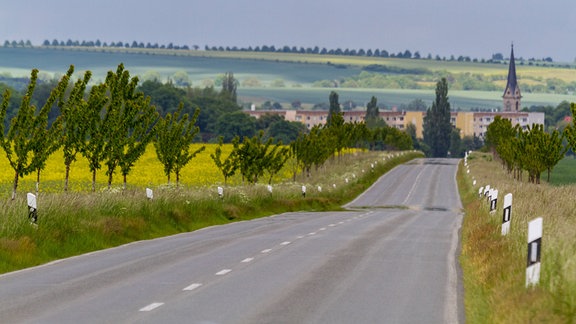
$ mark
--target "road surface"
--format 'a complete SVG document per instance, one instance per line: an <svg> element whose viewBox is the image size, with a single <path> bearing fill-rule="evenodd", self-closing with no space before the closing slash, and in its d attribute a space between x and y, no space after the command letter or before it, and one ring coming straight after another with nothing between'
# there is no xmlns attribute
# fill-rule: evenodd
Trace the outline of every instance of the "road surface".
<svg viewBox="0 0 576 324"><path fill-rule="evenodd" d="M347 212L310 212L288 213L255 220L213 227L165 238L134 243L0 276L0 323L321 323L456 323L464 321L458 262L458 236L462 215L455 179L458 160L442 159L419 159L397 167L381 178L370 189L346 206Z"/></svg>

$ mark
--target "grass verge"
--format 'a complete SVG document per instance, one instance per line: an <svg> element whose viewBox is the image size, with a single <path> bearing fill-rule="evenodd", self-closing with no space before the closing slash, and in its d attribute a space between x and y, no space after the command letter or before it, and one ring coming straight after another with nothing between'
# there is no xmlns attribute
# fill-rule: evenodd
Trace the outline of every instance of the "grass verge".
<svg viewBox="0 0 576 324"><path fill-rule="evenodd" d="M341 161L330 161L310 178L297 178L298 182L288 182L274 186L272 194L265 185L237 186L224 188L224 196L220 199L215 186L157 189L152 200L145 198L144 190L108 191L96 193L44 193L38 199L39 220L37 225L30 224L26 217L27 213L25 198L21 195L14 201L7 200L2 202L3 216L0 220L0 274L45 263L50 261L119 245L138 240L150 239L190 231L209 226L250 219L284 212L304 210L312 211L335 210L365 190L383 174L395 166L422 155L419 151L396 154L365 152L343 156ZM307 195L302 197L301 185L307 186Z"/></svg>
<svg viewBox="0 0 576 324"><path fill-rule="evenodd" d="M572 232L576 225L576 211L573 204L573 198L576 194L576 186L550 186L546 184L536 185L513 180L489 154L474 153L468 160L470 174L465 173L465 168L461 165L457 176L460 193L465 212L465 216L462 229L462 248L460 260L463 269L464 277L466 320L470 323L576 323L576 240ZM525 273L527 254L527 230L529 221L541 216L544 221L541 280L537 287L525 288ZM506 236L501 235L501 224L503 195L513 193L511 232ZM495 214L490 215L486 200L478 198L478 188L487 185L499 189L499 205ZM473 186L473 180L477 180L477 185Z"/></svg>

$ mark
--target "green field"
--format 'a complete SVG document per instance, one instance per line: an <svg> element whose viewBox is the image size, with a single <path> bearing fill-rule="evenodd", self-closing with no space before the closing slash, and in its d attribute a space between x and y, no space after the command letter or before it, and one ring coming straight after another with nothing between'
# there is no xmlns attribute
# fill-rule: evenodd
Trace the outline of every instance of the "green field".
<svg viewBox="0 0 576 324"><path fill-rule="evenodd" d="M567 185L576 183L576 159L572 156L568 156L561 160L554 168L551 174L550 179L550 184L555 185ZM547 172L542 173L542 179L547 179Z"/></svg>
<svg viewBox="0 0 576 324"><path fill-rule="evenodd" d="M430 103L434 97L433 85L436 79L443 75L465 73L481 75L492 78L495 85L504 87L507 65L465 62L364 57L336 56L304 54L251 52L174 51L164 50L83 48L79 49L29 48L10 48L0 47L0 74L18 77L28 77L32 68L39 68L41 77L48 78L63 75L70 64L75 65L77 77L87 70L93 71L93 83L103 82L107 72L115 69L119 63L123 63L128 71L143 78L147 75L159 75L164 82L172 78L176 72L186 72L192 82L192 87L202 87L217 80L218 76L226 72L232 72L239 81L238 94L240 102L260 104L266 101L280 102L287 109L290 103L297 100L309 105L328 102L329 93L334 90L338 92L342 103L351 100L358 104L365 104L373 95L390 109L418 98ZM375 64L406 69L419 69L428 71L425 84L427 90L356 88L330 88L314 87L312 83L323 80L342 80L360 75L364 66ZM451 90L449 96L453 109L468 110L472 108L493 109L500 108L502 91L461 91ZM576 71L572 69L516 65L520 83L543 84L554 78L567 82L576 82ZM574 101L572 95L523 92L523 106L540 105L557 105L563 101ZM257 80L258 85L246 86L245 80ZM281 88L274 83L282 83Z"/></svg>

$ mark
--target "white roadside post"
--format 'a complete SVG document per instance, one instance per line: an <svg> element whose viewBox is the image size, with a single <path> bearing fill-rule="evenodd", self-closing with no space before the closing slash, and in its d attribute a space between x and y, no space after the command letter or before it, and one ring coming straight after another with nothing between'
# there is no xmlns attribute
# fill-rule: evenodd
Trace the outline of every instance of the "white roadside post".
<svg viewBox="0 0 576 324"><path fill-rule="evenodd" d="M484 197L486 197L486 199L489 195L490 191L490 185L488 185L484 187Z"/></svg>
<svg viewBox="0 0 576 324"><path fill-rule="evenodd" d="M502 225L501 232L503 236L507 235L509 233L510 227L511 218L512 204L513 196L512 198L512 193L508 193L508 194L504 196L503 212Z"/></svg>
<svg viewBox="0 0 576 324"><path fill-rule="evenodd" d="M223 198L223 194L224 192L223 187L218 186L217 190L218 192L219 197L222 198Z"/></svg>
<svg viewBox="0 0 576 324"><path fill-rule="evenodd" d="M493 189L490 198L490 213L492 214L496 212L497 207L498 193L499 193L497 189Z"/></svg>
<svg viewBox="0 0 576 324"><path fill-rule="evenodd" d="M33 224L37 223L38 216L37 211L37 202L36 195L35 195L31 193L27 193L28 216L29 221Z"/></svg>
<svg viewBox="0 0 576 324"><path fill-rule="evenodd" d="M539 282L540 275L542 239L542 235L543 221L542 216L529 222L528 237L527 241L528 241L527 267L526 270L526 287L533 285L537 285Z"/></svg>
<svg viewBox="0 0 576 324"><path fill-rule="evenodd" d="M482 197L484 193L484 187L480 187L478 193L479 198L483 198Z"/></svg>
<svg viewBox="0 0 576 324"><path fill-rule="evenodd" d="M317 186L317 190L318 192L322 192L322 187L321 186Z"/></svg>
<svg viewBox="0 0 576 324"><path fill-rule="evenodd" d="M267 188L270 194L272 194L273 190L272 186L271 185L267 185Z"/></svg>
<svg viewBox="0 0 576 324"><path fill-rule="evenodd" d="M302 188L302 196L305 197L306 195L306 186L303 185Z"/></svg>
<svg viewBox="0 0 576 324"><path fill-rule="evenodd" d="M146 188L146 195L149 200L152 200L153 198L153 190L149 188Z"/></svg>

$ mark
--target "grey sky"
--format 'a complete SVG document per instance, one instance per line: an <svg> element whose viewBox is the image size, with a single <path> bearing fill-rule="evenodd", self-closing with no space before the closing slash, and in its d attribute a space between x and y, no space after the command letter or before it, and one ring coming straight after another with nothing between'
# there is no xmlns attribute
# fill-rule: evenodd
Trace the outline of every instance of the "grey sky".
<svg viewBox="0 0 576 324"><path fill-rule="evenodd" d="M515 44L516 57L532 58L552 57L556 61L572 62L576 57L576 0L330 0L295 0L285 1L263 0L94 0L0 0L0 40L29 40L37 46L45 40L99 40L103 42L132 41L183 45L236 46L243 47L264 45L353 49L384 49L396 53L404 50L442 56L461 55L489 59L493 53L500 52L508 56L511 42Z"/></svg>

